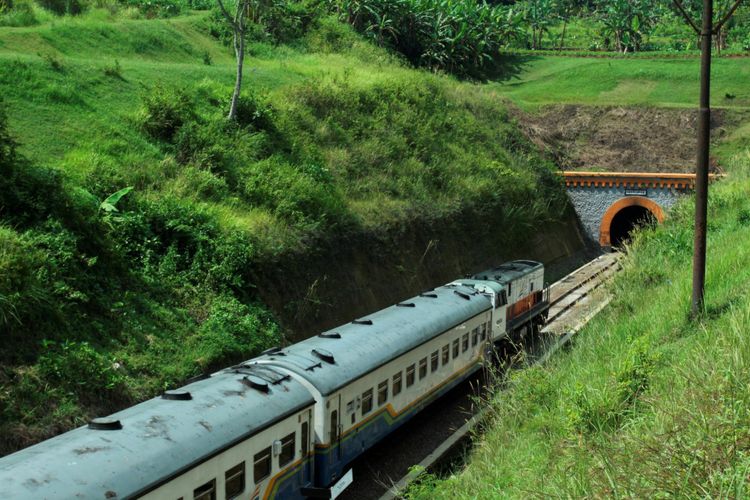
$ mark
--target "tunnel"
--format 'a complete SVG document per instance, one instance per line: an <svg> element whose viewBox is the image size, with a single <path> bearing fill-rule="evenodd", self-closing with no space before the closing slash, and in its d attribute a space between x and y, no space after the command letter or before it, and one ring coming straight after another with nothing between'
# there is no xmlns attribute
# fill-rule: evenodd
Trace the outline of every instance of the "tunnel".
<svg viewBox="0 0 750 500"><path fill-rule="evenodd" d="M600 245L605 248L615 248L620 247L630 239L632 231L636 228L648 224L661 223L664 219L663 209L655 202L647 198L639 196L621 198L610 206L602 218L600 229Z"/></svg>
<svg viewBox="0 0 750 500"><path fill-rule="evenodd" d="M613 248L620 247L630 239L632 231L637 228L646 225L652 225L656 223L656 218L647 208L640 206L629 206L619 211L613 218L610 227L610 244Z"/></svg>

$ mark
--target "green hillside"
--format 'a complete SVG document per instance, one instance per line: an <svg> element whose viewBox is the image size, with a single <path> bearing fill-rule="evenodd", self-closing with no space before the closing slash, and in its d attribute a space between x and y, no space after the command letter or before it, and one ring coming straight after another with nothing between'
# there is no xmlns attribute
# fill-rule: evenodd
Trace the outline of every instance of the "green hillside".
<svg viewBox="0 0 750 500"><path fill-rule="evenodd" d="M234 59L211 12L192 13L167 19L129 19L125 14L93 9L78 17L44 15L33 27L0 27L0 94L3 100L0 122L0 319L0 452L7 452L153 394L188 377L233 363L284 341L285 332L258 297L256 276L257 268L283 265L285 256L313 253L323 246L391 230L405 233L421 221L426 228L456 214L493 217L508 238L521 243L532 236L526 228L561 217L565 200L553 166L541 157L512 124L499 93L483 86L413 69L391 54L370 44L339 21L321 14L291 40L280 44L262 37L250 43L238 124L224 120L234 75Z"/></svg>

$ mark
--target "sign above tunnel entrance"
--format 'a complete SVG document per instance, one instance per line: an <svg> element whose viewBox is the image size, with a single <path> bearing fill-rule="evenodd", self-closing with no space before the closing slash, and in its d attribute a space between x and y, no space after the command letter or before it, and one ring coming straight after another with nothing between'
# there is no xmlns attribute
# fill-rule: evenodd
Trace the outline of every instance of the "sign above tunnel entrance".
<svg viewBox="0 0 750 500"><path fill-rule="evenodd" d="M625 191L625 195L628 196L639 196L648 197L648 190L645 189L641 190L630 190L626 189Z"/></svg>

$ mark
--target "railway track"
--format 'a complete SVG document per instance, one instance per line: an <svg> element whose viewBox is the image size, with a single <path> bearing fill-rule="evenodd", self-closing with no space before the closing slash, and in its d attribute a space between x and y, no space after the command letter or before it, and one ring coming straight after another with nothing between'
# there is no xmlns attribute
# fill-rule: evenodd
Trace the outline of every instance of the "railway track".
<svg viewBox="0 0 750 500"><path fill-rule="evenodd" d="M418 464L420 469L431 469L453 455L462 444L467 442L470 431L482 418L482 410L475 404L476 396L480 394L483 382L479 376L460 385L445 397L424 410L411 422L396 432L354 463L355 481L339 499L373 499L388 500L397 497L399 492L418 476L418 472L409 472L413 465ZM581 327L608 303L609 299L602 287L619 269L619 254L604 254L590 261L556 282L550 288L550 310L547 323L538 336L541 340L535 347L535 352L529 352L529 363L544 363L551 355L568 342Z"/></svg>

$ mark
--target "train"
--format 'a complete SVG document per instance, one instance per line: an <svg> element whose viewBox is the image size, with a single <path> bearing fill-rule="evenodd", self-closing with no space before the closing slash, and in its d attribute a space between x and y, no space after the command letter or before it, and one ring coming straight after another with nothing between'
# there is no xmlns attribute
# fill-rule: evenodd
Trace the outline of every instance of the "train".
<svg viewBox="0 0 750 500"><path fill-rule="evenodd" d="M437 399L483 367L501 342L542 325L549 309L549 294L544 279L544 265L533 260L516 260L449 283L287 347L270 349L250 360L191 381L186 385L48 440L0 458L0 491L5 499L126 499L134 498L180 500L336 498L353 480L351 465L355 459Z"/></svg>

